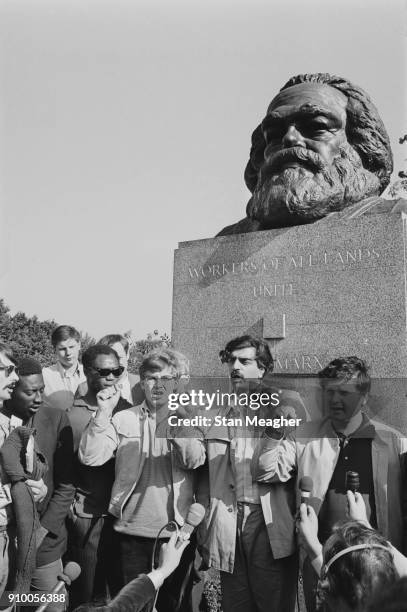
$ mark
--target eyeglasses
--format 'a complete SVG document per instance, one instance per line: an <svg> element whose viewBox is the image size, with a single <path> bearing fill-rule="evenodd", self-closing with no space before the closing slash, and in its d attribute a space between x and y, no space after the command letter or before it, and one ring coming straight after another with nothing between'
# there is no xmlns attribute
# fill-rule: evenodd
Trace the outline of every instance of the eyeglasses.
<svg viewBox="0 0 407 612"><path fill-rule="evenodd" d="M177 379L177 376L162 376L164 377L156 376L147 376L143 379L148 383L153 383L153 384L161 382L163 384L167 384L171 382L173 380Z"/></svg>
<svg viewBox="0 0 407 612"><path fill-rule="evenodd" d="M109 368L99 368L93 367L92 369L96 371L99 375L100 377L105 378L109 376L111 373L116 378L120 377L123 373L125 368L123 366L119 366L119 367L113 369Z"/></svg>
<svg viewBox="0 0 407 612"><path fill-rule="evenodd" d="M4 370L5 372L6 377L9 377L12 373L16 371L16 366L13 364L12 364L8 366L0 366L0 370Z"/></svg>

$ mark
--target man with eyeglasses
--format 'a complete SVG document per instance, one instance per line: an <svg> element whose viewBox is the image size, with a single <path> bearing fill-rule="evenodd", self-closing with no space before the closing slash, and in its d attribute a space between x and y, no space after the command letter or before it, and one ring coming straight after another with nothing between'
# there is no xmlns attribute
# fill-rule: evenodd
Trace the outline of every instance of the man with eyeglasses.
<svg viewBox="0 0 407 612"><path fill-rule="evenodd" d="M157 349L144 358L139 370L145 400L142 405L114 414L120 393L119 389L109 388L99 394L99 408L82 437L79 449L79 458L87 466L102 466L115 455L116 459L116 476L112 491L109 510L116 519L114 527L117 536L118 554L117 562L120 567L123 586L141 574L150 571L155 540L158 535L157 551L172 533L166 527L171 520L183 525L189 508L194 499L194 469L203 464L205 457L202 441L195 439L171 439L168 424L168 399L170 394L177 391L182 368L176 353L169 349ZM191 608L190 599L191 582L188 578L194 556L194 546L188 546L176 571L162 586L157 601L157 610L166 612L177 611L189 612ZM186 591L181 607L177 607L183 583Z"/></svg>
<svg viewBox="0 0 407 612"><path fill-rule="evenodd" d="M82 434L97 412L100 393L110 389L115 391L119 390L118 382L124 370L114 349L105 344L96 344L85 351L82 356L82 362L87 383L87 390L84 396L77 396L68 414L73 429L75 458L75 478L76 492L71 516L68 521L68 559L78 562L82 569L81 575L72 585L70 594L72 608L89 601L105 602L107 597L107 586L112 593L116 590L114 578L114 555L112 546L113 528L112 518L108 513L109 500L114 479L114 459L110 458L104 465L93 467L86 466L77 460L77 452ZM132 405L122 398L119 391L114 413L128 408Z"/></svg>

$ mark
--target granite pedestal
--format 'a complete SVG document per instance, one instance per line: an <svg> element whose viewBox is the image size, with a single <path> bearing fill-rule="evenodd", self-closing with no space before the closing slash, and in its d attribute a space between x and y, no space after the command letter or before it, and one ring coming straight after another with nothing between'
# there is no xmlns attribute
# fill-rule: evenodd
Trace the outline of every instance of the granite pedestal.
<svg viewBox="0 0 407 612"><path fill-rule="evenodd" d="M405 381L407 374L406 297L406 216L401 213L368 216L349 221L325 219L310 225L207 239L181 243L175 253L174 272L172 337L174 346L190 357L193 376L224 377L225 370L218 357L219 351L229 339L247 332L267 339L275 359L275 375L305 377L312 376L332 359L339 356L356 355L366 360L380 389L373 388L373 402L382 412L385 399L384 419L393 425L407 429Z"/></svg>

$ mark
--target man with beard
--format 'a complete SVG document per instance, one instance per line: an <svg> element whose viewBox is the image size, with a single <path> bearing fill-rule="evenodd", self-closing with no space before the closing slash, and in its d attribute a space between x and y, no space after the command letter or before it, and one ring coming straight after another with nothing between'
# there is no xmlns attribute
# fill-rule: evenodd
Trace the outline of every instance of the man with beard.
<svg viewBox="0 0 407 612"><path fill-rule="evenodd" d="M245 181L253 195L248 204L246 218L233 225L224 228L219 235L242 233L305 224L342 211L340 218L349 219L366 214L407 211L407 202L401 199L396 201L385 200L379 196L389 184L393 163L388 135L375 107L367 95L362 89L339 77L319 73L299 75L290 79L271 102L265 118L253 133L250 157L245 173Z"/></svg>
<svg viewBox="0 0 407 612"><path fill-rule="evenodd" d="M242 425L220 427L216 426L206 432L206 442L207 463L201 471L197 497L208 508L203 522L197 531L201 554L206 565L220 571L222 595L222 611L227 612L291 612L295 607L297 568L294 539L294 492L292 483L280 485L259 485L253 481L251 473L251 461L263 430L245 425L245 415L253 416L260 412L257 401L261 395L264 401L262 417L275 417L282 413L286 416L301 413L301 405L282 407L278 391L263 386L264 375L273 370L273 359L267 344L264 340L248 335L232 339L220 353L221 360L228 368L234 396L228 406L222 406L221 410L227 421L237 422L241 419ZM251 400L244 402L245 397Z"/></svg>

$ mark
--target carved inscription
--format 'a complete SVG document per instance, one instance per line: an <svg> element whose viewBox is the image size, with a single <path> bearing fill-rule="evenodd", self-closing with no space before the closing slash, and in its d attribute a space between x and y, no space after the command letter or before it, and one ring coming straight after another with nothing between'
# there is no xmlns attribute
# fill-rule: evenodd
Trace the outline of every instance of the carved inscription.
<svg viewBox="0 0 407 612"><path fill-rule="evenodd" d="M346 250L339 250L325 251L318 253L306 253L289 255L285 256L281 255L274 256L260 261L256 261L248 259L240 262L230 262L208 263L201 266L188 266L188 278L197 280L215 278L220 278L227 275L246 275L254 276L265 272L288 271L311 268L324 270L324 268L334 266L351 268L359 264L372 265L380 258L380 252L373 248L357 248Z"/></svg>
<svg viewBox="0 0 407 612"><path fill-rule="evenodd" d="M278 297L287 297L293 295L293 283L275 283L270 285L261 284L253 287L253 293L254 297L271 297L269 298Z"/></svg>
<svg viewBox="0 0 407 612"><path fill-rule="evenodd" d="M300 372L310 372L308 373L316 372L324 368L317 355L309 354L299 354L301 355L287 356L277 355L275 359L275 371Z"/></svg>

